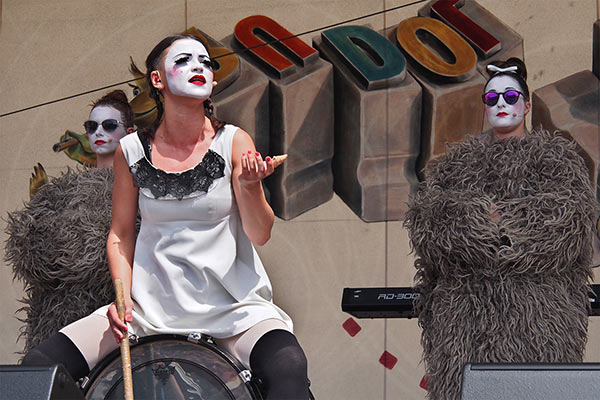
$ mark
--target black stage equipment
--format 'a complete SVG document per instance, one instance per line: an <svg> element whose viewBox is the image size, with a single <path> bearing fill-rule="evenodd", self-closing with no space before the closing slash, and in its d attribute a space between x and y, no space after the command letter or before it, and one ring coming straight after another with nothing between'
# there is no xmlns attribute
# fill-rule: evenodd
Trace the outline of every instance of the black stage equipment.
<svg viewBox="0 0 600 400"><path fill-rule="evenodd" d="M463 370L461 400L512 400L516 399L523 400L596 400L600 398L600 363L583 363L579 364L466 364Z"/></svg>
<svg viewBox="0 0 600 400"><path fill-rule="evenodd" d="M0 365L0 398L14 400L84 400L83 394L62 364L44 367L12 365Z"/></svg>
<svg viewBox="0 0 600 400"><path fill-rule="evenodd" d="M417 317L413 309L413 302L418 298L419 294L414 288L408 287L369 287L365 288L344 288L342 298L342 311L346 312L358 318L408 318ZM600 284L591 285L592 291L590 294L590 316L600 316Z"/></svg>

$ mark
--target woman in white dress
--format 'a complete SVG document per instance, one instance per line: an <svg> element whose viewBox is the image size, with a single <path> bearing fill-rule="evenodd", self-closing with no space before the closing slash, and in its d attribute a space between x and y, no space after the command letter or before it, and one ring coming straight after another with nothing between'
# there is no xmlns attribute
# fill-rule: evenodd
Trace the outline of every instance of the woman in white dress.
<svg viewBox="0 0 600 400"><path fill-rule="evenodd" d="M192 34L166 37L151 52L146 60L147 76L159 113L156 123L146 130L125 136L115 154L112 223L107 243L107 254L112 278L123 280L128 327L119 320L114 304L101 308L91 315L68 326L26 355L24 364L63 362L75 379L86 375L93 366L115 348L125 331L140 336L163 333L188 334L194 332L207 334L251 369L265 383L268 399L308 399L307 360L292 331L292 322L285 312L273 304L271 285L253 245L262 245L268 241L275 216L264 196L261 180L273 173L278 162L269 157L264 158L256 151L250 135L237 127L223 123L214 117L210 100L213 84L213 64L205 44ZM136 239L135 221L139 210L142 226Z"/></svg>

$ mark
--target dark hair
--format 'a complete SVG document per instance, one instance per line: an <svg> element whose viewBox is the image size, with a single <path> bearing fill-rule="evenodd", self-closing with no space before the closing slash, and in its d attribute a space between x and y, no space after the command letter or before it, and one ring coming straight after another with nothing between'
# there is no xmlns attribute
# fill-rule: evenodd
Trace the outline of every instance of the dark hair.
<svg viewBox="0 0 600 400"><path fill-rule="evenodd" d="M488 70L487 71L490 76L486 83L485 88L492 78L504 75L509 76L515 79L519 84L523 92L523 94L526 100L529 100L530 98L529 90L526 82L527 76L527 71L526 67L524 63L521 59L515 57L511 57L505 61L495 61L488 64L489 65L493 65L500 68L505 68L513 66L517 67L517 71L505 72L496 72Z"/></svg>
<svg viewBox="0 0 600 400"><path fill-rule="evenodd" d="M96 101L91 103L92 109L99 106L109 106L114 108L118 110L121 114L123 124L128 128L134 126L134 117L132 109L128 101L126 94L121 90L115 90L108 93Z"/></svg>
<svg viewBox="0 0 600 400"><path fill-rule="evenodd" d="M152 50L146 58L146 77L149 87L149 95L155 102L157 106L157 117L153 124L142 132L152 138L161 122L164 111L160 91L153 86L151 79L151 72L160 69L164 51L171 46L175 41L185 39L192 39L200 42L209 52L209 47L207 43L199 37L192 34L175 34L167 37L160 41ZM225 122L218 120L215 115L211 99L209 98L204 103L204 108L205 114L210 120L215 132L225 125Z"/></svg>

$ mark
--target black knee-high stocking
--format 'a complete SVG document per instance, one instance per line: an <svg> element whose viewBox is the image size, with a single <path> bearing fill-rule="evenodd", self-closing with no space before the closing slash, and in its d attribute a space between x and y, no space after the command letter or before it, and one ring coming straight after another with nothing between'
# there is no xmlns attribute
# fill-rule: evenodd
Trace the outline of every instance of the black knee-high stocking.
<svg viewBox="0 0 600 400"><path fill-rule="evenodd" d="M268 400L299 399L305 400L309 398L309 383L307 375L307 359L295 336L286 330L273 330L268 332L259 339L250 353L250 366L253 372L262 380L266 387Z"/></svg>
<svg viewBox="0 0 600 400"><path fill-rule="evenodd" d="M21 363L24 366L47 366L55 364L63 364L75 381L85 376L89 373L89 368L85 359L79 350L71 340L65 335L59 332L44 341L29 351L24 357Z"/></svg>

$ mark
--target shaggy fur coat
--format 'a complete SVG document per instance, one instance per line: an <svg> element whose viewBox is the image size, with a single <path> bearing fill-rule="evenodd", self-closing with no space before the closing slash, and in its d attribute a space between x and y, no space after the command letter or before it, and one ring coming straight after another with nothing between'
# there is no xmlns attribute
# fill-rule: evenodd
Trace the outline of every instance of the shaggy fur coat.
<svg viewBox="0 0 600 400"><path fill-rule="evenodd" d="M429 164L417 194L411 199L405 222L416 257L416 286L422 295L416 306L422 331L422 345L430 399L459 399L462 370L465 363L581 362L587 338L588 280L591 276L592 243L595 219L598 207L586 167L573 142L547 132L532 132L524 137L494 141L490 133L468 138L465 142L452 145L447 154Z"/></svg>
<svg viewBox="0 0 600 400"><path fill-rule="evenodd" d="M5 247L7 265L12 266L14 278L24 282L26 295L21 301L25 304L16 314L26 314L19 319L25 323L20 336L25 338L24 353L66 325L89 314L98 308L113 301L114 297L106 255L106 241L111 222L113 173L111 167L76 171L70 170L42 187L23 208L8 215L6 232L8 236Z"/></svg>

